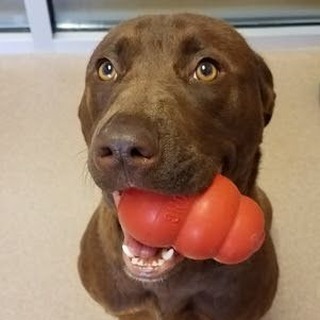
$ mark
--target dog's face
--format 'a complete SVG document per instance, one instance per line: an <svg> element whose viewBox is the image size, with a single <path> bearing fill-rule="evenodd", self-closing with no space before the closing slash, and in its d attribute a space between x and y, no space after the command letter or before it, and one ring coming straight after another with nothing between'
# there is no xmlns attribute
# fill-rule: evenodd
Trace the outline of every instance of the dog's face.
<svg viewBox="0 0 320 320"><path fill-rule="evenodd" d="M114 28L99 45L92 56L87 69L86 86L79 112L83 133L89 149L88 167L93 178L106 196L120 192L128 188L146 189L165 194L187 195L201 192L210 185L215 175L220 172L234 181L242 192L249 193L256 177L263 128L271 118L275 96L272 87L272 77L269 70L261 58L251 50L241 36L231 27L219 21L202 16L188 15L151 16L135 19ZM151 271L151 260L160 254L157 249L144 247L125 234L125 260L127 266L135 277L153 278L172 268L180 260L177 254L159 265L154 264L153 272L146 272L146 265ZM132 266L132 255L137 255L143 263ZM170 256L167 249L162 254Z"/></svg>

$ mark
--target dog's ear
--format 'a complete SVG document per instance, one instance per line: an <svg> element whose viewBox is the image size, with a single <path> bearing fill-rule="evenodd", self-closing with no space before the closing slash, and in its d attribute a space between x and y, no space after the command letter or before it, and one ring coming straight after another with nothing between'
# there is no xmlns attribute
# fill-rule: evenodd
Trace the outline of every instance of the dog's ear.
<svg viewBox="0 0 320 320"><path fill-rule="evenodd" d="M92 110L90 108L90 93L87 87L84 91L79 107L78 112L78 116L80 120L81 124L82 131L86 144L89 145L91 140L92 131L94 119L93 118Z"/></svg>
<svg viewBox="0 0 320 320"><path fill-rule="evenodd" d="M271 72L264 60L256 53L257 68L258 72L258 78L260 90L260 94L263 107L263 111L264 121L265 127L269 123L272 117L275 101L276 95L274 91L273 77Z"/></svg>

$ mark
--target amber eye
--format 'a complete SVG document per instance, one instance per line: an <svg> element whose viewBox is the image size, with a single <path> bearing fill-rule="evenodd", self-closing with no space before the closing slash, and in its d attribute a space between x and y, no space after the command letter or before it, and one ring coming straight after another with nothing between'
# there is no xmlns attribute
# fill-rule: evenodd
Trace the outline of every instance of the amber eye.
<svg viewBox="0 0 320 320"><path fill-rule="evenodd" d="M116 79L117 77L117 73L114 66L113 65L108 59L106 59L102 61L99 66L98 71L99 78L104 81L112 81Z"/></svg>
<svg viewBox="0 0 320 320"><path fill-rule="evenodd" d="M199 62L193 75L193 78L200 81L206 82L210 82L214 80L218 75L218 70L214 62L210 59L204 59Z"/></svg>

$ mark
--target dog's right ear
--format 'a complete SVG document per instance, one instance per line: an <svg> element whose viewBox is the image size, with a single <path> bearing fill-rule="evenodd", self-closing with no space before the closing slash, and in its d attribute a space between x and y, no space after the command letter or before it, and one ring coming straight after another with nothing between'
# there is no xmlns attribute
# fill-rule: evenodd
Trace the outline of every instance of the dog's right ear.
<svg viewBox="0 0 320 320"><path fill-rule="evenodd" d="M78 116L80 120L81 124L82 132L87 145L89 145L91 140L92 133L94 121L92 111L90 107L90 91L87 87L84 91L81 102L80 103L78 111Z"/></svg>

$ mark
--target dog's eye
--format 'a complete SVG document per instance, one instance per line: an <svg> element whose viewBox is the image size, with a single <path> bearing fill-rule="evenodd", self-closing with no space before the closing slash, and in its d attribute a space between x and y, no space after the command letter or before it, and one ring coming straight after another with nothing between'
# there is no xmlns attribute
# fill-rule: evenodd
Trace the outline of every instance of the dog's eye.
<svg viewBox="0 0 320 320"><path fill-rule="evenodd" d="M218 70L214 62L210 59L204 59L199 62L193 75L193 79L194 78L197 80L205 82L210 82L214 80L218 75Z"/></svg>
<svg viewBox="0 0 320 320"><path fill-rule="evenodd" d="M102 61L99 66L98 71L99 78L104 81L112 81L116 79L117 77L117 73L115 68L111 62L108 60L106 59Z"/></svg>

